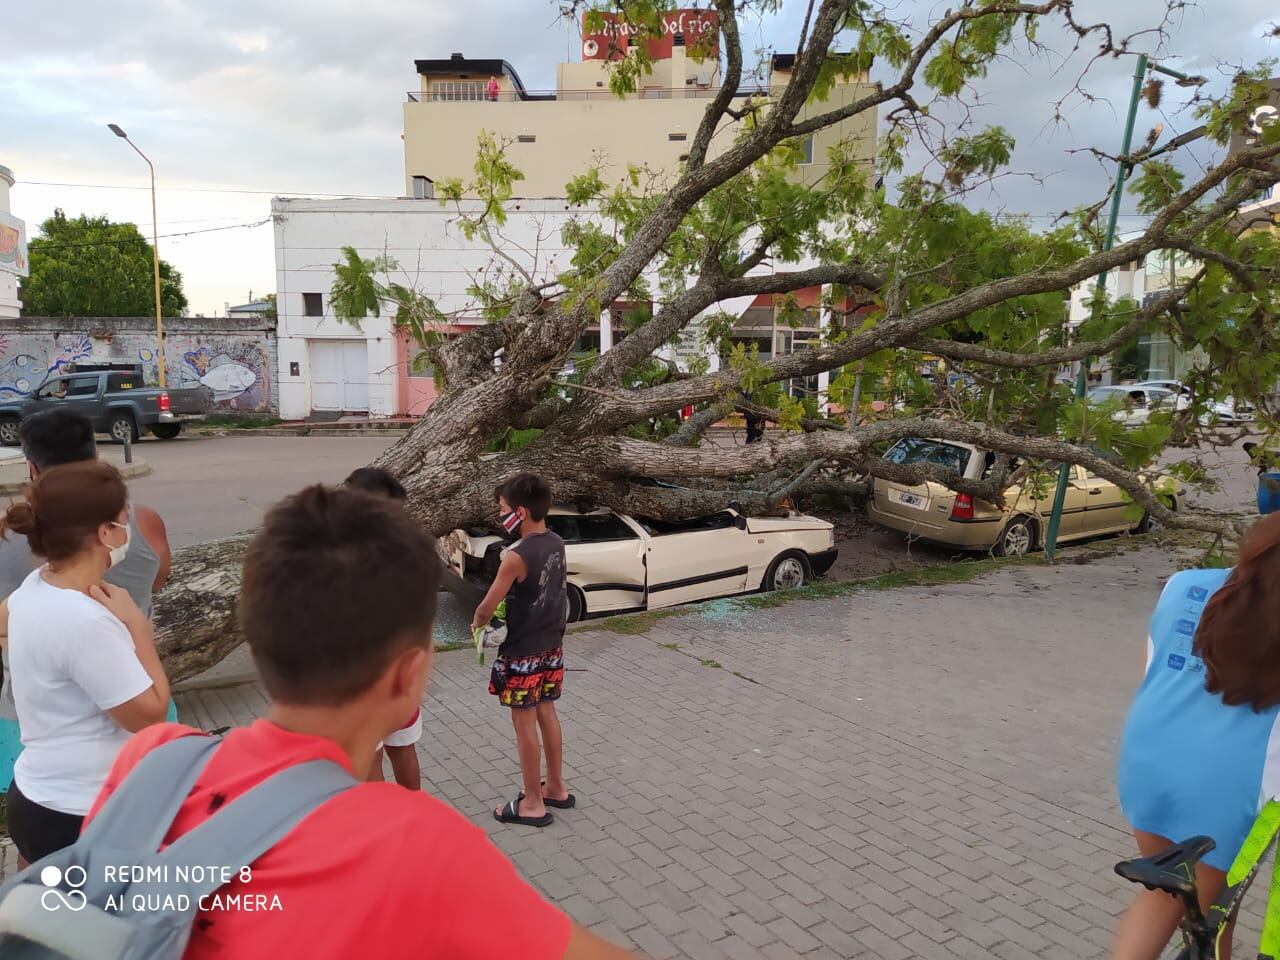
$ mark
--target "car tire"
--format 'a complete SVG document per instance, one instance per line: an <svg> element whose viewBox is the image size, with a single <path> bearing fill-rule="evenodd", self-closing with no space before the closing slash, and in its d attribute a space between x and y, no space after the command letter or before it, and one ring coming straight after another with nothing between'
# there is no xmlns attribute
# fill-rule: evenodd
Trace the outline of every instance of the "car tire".
<svg viewBox="0 0 1280 960"><path fill-rule="evenodd" d="M157 424L150 428L152 433L156 438L163 440L171 440L175 439L180 435L182 428L181 423L167 423L165 424Z"/></svg>
<svg viewBox="0 0 1280 960"><path fill-rule="evenodd" d="M139 434L135 421L130 414L124 413L113 415L109 426L108 432L114 441L121 444L125 443L127 438L129 442L134 443L138 442Z"/></svg>
<svg viewBox="0 0 1280 960"><path fill-rule="evenodd" d="M1023 556L1035 549L1038 542L1038 526L1032 518L1023 515L1019 515L1011 519L1001 532L993 550L995 556Z"/></svg>
<svg viewBox="0 0 1280 960"><path fill-rule="evenodd" d="M1143 516L1134 529L1135 534L1146 534L1154 532L1158 532L1165 529L1164 524L1152 516L1148 513L1144 512ZM1161 497L1160 501L1165 507L1171 510L1176 510L1176 504L1167 498Z"/></svg>
<svg viewBox="0 0 1280 960"><path fill-rule="evenodd" d="M21 442L20 431L20 420L14 417L0 420L0 445L11 447L20 446Z"/></svg>
<svg viewBox="0 0 1280 960"><path fill-rule="evenodd" d="M585 596L579 588L569 583L566 590L567 598L567 610L566 619L568 623L577 623L585 618Z"/></svg>
<svg viewBox="0 0 1280 960"><path fill-rule="evenodd" d="M794 589L805 586L813 577L808 559L802 552L788 551L775 558L766 571L761 588L765 592Z"/></svg>

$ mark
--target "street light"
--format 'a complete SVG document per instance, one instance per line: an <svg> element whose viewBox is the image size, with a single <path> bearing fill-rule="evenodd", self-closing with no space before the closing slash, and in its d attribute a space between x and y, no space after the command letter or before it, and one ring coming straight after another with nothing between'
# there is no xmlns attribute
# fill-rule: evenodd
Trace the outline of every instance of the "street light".
<svg viewBox="0 0 1280 960"><path fill-rule="evenodd" d="M125 140L146 162L150 171L153 220L153 263L157 351L158 385L162 390L166 385L164 336L163 329L161 297L161 286L158 247L158 226L156 212L156 194L154 166L150 160L129 138L125 131L116 123L108 123L108 127L116 136Z"/></svg>
<svg viewBox="0 0 1280 960"><path fill-rule="evenodd" d="M1124 185L1131 168L1130 155L1132 137L1143 83L1149 70L1173 78L1179 87L1198 87L1207 81L1204 77L1188 75L1159 64L1150 63L1147 54L1140 54L1137 61L1107 225L1102 248L1103 253L1112 250ZM1060 467L1045 543L1045 555L1051 562L1054 557L1071 467L1064 462ZM1145 160L1179 146L1203 134L1201 127L1144 156ZM1089 362L1087 357L1082 358L1075 386L1075 399L1085 397ZM1104 270L1097 276L1096 289L1105 289L1109 270Z"/></svg>

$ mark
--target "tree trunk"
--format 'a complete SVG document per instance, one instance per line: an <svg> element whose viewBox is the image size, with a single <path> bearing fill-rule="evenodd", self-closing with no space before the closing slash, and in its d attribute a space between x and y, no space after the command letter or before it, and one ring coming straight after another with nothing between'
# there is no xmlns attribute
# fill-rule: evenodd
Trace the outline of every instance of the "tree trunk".
<svg viewBox="0 0 1280 960"><path fill-rule="evenodd" d="M235 610L239 592L243 557L251 536L240 535L179 550L174 553L168 585L155 599L154 619L157 651L171 683L188 679L221 662L242 640L236 621Z"/></svg>

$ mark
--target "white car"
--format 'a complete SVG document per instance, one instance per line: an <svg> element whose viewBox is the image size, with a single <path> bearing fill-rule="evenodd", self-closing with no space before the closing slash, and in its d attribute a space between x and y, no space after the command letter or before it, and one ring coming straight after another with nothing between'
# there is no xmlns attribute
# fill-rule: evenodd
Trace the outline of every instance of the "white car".
<svg viewBox="0 0 1280 960"><path fill-rule="evenodd" d="M1202 425L1211 426L1220 423L1224 425L1255 422L1256 417L1254 407L1244 401L1237 401L1231 396L1227 396L1223 401L1209 401L1209 412L1202 416L1200 421ZM1192 399L1192 389L1176 380L1152 380L1135 384L1134 387L1149 387L1166 390L1179 396L1176 409L1180 410L1189 405Z"/></svg>
<svg viewBox="0 0 1280 960"><path fill-rule="evenodd" d="M570 507L554 507L548 516L548 526L565 540L568 581L569 622L607 614L657 609L689 602L755 591L796 588L825 573L836 560L833 524L815 517L797 513L775 518L748 518L731 509L685 521L660 521L635 518L604 509L582 512ZM506 542L494 535L462 535L466 540L464 564L469 577L491 582Z"/></svg>
<svg viewBox="0 0 1280 960"><path fill-rule="evenodd" d="M1100 406L1115 402L1119 405L1112 419L1127 426L1139 426L1147 423L1152 412L1168 412L1185 408L1189 401L1186 397L1166 389L1135 384L1115 386L1096 386L1089 389L1086 396L1088 404Z"/></svg>

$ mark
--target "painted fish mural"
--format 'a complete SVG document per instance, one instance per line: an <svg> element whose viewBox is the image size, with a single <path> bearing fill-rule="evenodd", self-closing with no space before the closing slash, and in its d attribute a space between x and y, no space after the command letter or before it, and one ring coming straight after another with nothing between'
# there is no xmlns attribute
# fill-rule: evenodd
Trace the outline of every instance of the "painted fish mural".
<svg viewBox="0 0 1280 960"><path fill-rule="evenodd" d="M255 384L258 376L252 369L238 362L232 361L212 367L209 371L199 378L199 382L212 390L214 394L214 401L219 402L238 397Z"/></svg>
<svg viewBox="0 0 1280 960"><path fill-rule="evenodd" d="M47 368L45 363L38 358L29 354L19 354L0 364L0 398L8 400L28 394L46 379Z"/></svg>

